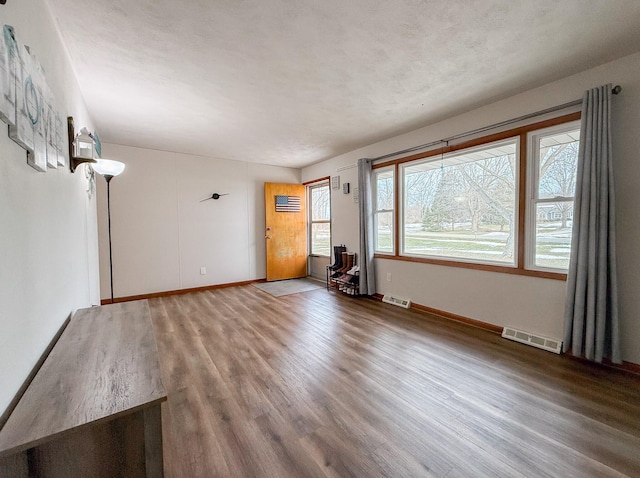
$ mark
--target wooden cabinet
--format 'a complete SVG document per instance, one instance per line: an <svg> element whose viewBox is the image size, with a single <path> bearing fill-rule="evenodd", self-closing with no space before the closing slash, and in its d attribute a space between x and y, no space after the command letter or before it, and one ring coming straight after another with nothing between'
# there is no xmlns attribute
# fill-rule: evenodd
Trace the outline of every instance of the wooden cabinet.
<svg viewBox="0 0 640 478"><path fill-rule="evenodd" d="M76 313L36 375L0 433L0 477L163 477L161 403L167 399L162 382L158 354L147 300L83 309Z"/></svg>

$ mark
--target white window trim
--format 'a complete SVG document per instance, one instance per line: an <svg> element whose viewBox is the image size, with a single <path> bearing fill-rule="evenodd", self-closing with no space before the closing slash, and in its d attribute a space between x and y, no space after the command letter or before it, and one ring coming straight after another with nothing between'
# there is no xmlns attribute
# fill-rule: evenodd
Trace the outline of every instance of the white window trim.
<svg viewBox="0 0 640 478"><path fill-rule="evenodd" d="M332 226L331 195L331 189L329 180L324 180L307 185L308 197L308 219L307 223L308 245L308 256L310 257L331 258L332 242ZM330 218L327 220L313 220L312 201L312 190L321 187L327 187L329 192L329 214ZM314 224L329 224L329 233L330 237L329 242L330 247L329 250L329 255L313 254L312 251L313 246L312 241L312 229Z"/></svg>
<svg viewBox="0 0 640 478"><path fill-rule="evenodd" d="M396 252L395 235L396 229L398 225L395 220L395 210L398 206L395 202L396 195L395 192L395 188L397 185L395 166L390 166L373 170L373 179L372 183L373 195L372 195L375 208L373 212L374 244L374 254L394 256ZM378 183L377 179L378 175L387 172L392 172L393 181L392 182L394 188L393 207L392 209L377 209L377 200L378 194L377 187ZM390 212L392 216L392 233L391 242L392 246L391 251L382 251L378 249L377 220L379 213L388 213Z"/></svg>
<svg viewBox="0 0 640 478"><path fill-rule="evenodd" d="M581 121L578 120L567 123L529 132L527 136L527 189L525 211L525 239L526 248L525 253L524 268L528 270L536 271L560 273L567 273L569 269L539 266L535 264L536 240L536 209L537 204L575 201L575 197L565 198L559 198L538 199L537 196L539 180L538 174L539 168L538 139L543 136L576 130L581 128Z"/></svg>

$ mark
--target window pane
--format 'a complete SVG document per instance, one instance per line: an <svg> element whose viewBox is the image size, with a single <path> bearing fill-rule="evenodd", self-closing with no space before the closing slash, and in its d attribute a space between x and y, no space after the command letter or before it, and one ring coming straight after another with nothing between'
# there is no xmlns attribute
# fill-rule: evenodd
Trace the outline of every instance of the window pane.
<svg viewBox="0 0 640 478"><path fill-rule="evenodd" d="M330 223L314 223L311 227L311 254L313 255L330 256Z"/></svg>
<svg viewBox="0 0 640 478"><path fill-rule="evenodd" d="M311 188L311 221L326 220L330 220L330 198L329 185Z"/></svg>
<svg viewBox="0 0 640 478"><path fill-rule="evenodd" d="M381 212L375 214L375 222L374 226L375 234L375 252L384 252L393 253L393 242L394 234L393 230L394 216L394 212Z"/></svg>
<svg viewBox="0 0 640 478"><path fill-rule="evenodd" d="M573 201L565 201L556 203L537 203L536 208L536 228L534 265L541 267L568 269L571 245L573 210Z"/></svg>
<svg viewBox="0 0 640 478"><path fill-rule="evenodd" d="M580 129L572 131L552 134L539 138L538 178L538 198L574 197L575 190Z"/></svg>
<svg viewBox="0 0 640 478"><path fill-rule="evenodd" d="M394 194L393 173L393 169L388 171L384 171L376 174L376 210L390 210L394 208Z"/></svg>
<svg viewBox="0 0 640 478"><path fill-rule="evenodd" d="M403 210L404 226L404 254L423 255L515 264L514 249L516 229L516 139L506 142L484 146L429 161L404 167L404 206Z"/></svg>

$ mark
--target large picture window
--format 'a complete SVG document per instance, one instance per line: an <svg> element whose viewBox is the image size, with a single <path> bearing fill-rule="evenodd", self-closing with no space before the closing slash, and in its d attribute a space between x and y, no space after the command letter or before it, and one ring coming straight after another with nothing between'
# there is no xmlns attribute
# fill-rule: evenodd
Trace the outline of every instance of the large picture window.
<svg viewBox="0 0 640 478"><path fill-rule="evenodd" d="M579 112L471 140L467 142L374 165L374 208L375 252L378 257L561 279L565 279L569 262L580 131Z"/></svg>
<svg viewBox="0 0 640 478"><path fill-rule="evenodd" d="M486 262L494 262L515 265L514 255L517 193L516 183L518 142L516 138L421 161L406 163L403 167L403 253L407 255L444 257Z"/></svg>
<svg viewBox="0 0 640 478"><path fill-rule="evenodd" d="M309 186L309 191L310 215L309 219L310 254L317 256L331 256L331 207L329 182L314 185Z"/></svg>

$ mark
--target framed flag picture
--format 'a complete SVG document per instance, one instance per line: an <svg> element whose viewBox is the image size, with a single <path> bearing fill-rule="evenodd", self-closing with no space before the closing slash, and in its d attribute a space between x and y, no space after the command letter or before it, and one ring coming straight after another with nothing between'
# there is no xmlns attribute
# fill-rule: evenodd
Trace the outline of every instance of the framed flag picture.
<svg viewBox="0 0 640 478"><path fill-rule="evenodd" d="M299 196L295 196L275 195L275 212L300 212L301 208L301 201Z"/></svg>

